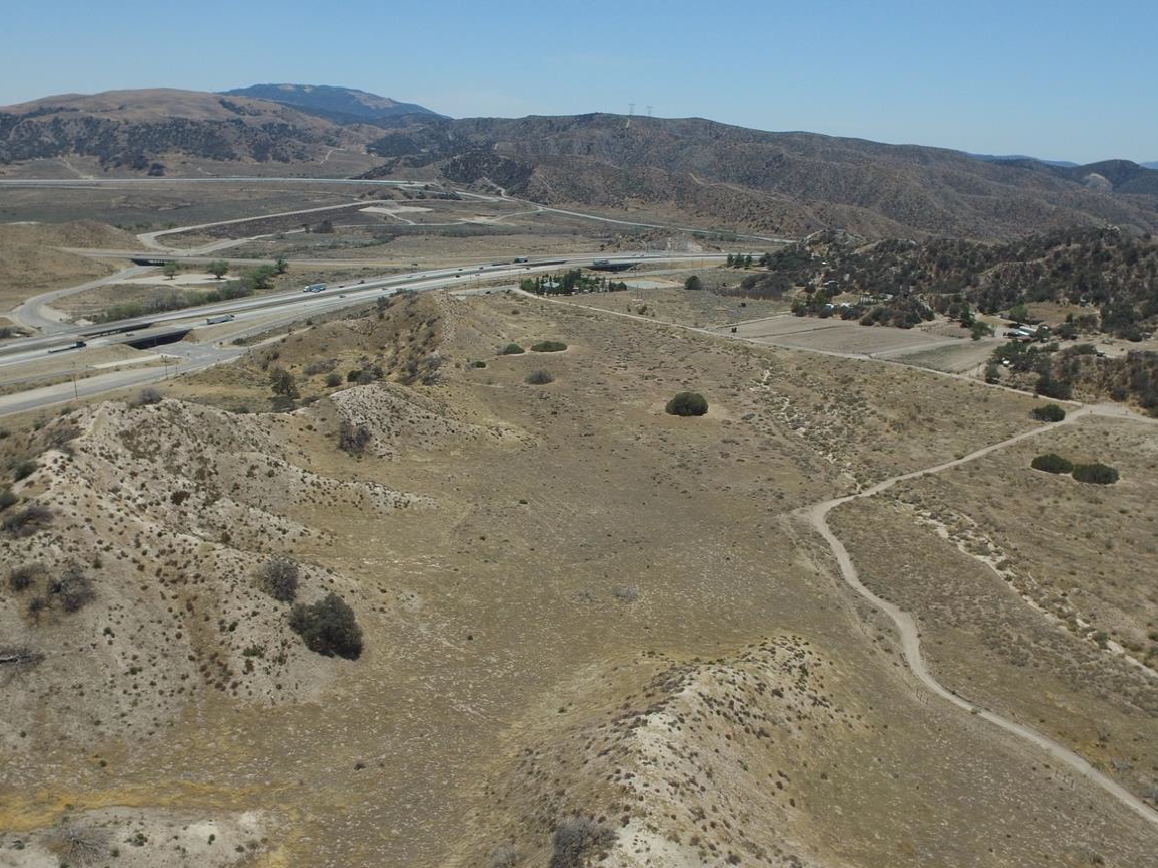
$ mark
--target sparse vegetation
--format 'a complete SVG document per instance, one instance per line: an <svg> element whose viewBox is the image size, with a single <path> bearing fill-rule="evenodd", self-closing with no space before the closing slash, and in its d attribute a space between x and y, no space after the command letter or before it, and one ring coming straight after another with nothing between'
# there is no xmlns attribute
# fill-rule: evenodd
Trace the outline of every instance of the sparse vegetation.
<svg viewBox="0 0 1158 868"><path fill-rule="evenodd" d="M8 514L0 524L0 530L17 537L23 537L30 536L47 527L53 520L53 514L49 508L39 504L30 504L13 514Z"/></svg>
<svg viewBox="0 0 1158 868"><path fill-rule="evenodd" d="M524 379L526 383L534 385L544 385L553 382L555 378L549 371L540 369L528 373Z"/></svg>
<svg viewBox="0 0 1158 868"><path fill-rule="evenodd" d="M300 571L298 565L293 561L284 557L276 556L268 559L258 568L257 575L259 587L270 596L281 602L293 602L296 597L299 581Z"/></svg>
<svg viewBox="0 0 1158 868"><path fill-rule="evenodd" d="M108 848L107 833L103 830L87 825L65 825L51 831L46 838L46 848L60 858L62 866L73 865L87 865L100 861L108 856Z"/></svg>
<svg viewBox="0 0 1158 868"><path fill-rule="evenodd" d="M28 477L37 470L39 465L33 460L27 460L17 465L13 471L13 477L15 481L20 481Z"/></svg>
<svg viewBox="0 0 1158 868"><path fill-rule="evenodd" d="M14 591L19 592L27 589L36 581L44 576L46 572L45 566L37 561L14 568L9 575L9 586Z"/></svg>
<svg viewBox="0 0 1158 868"><path fill-rule="evenodd" d="M708 402L701 393L685 391L677 394L669 400L665 407L665 412L672 415L685 416L702 416L708 412Z"/></svg>
<svg viewBox="0 0 1158 868"><path fill-rule="evenodd" d="M344 418L339 425L339 447L351 455L361 456L372 439L372 434L368 425L363 422L352 422Z"/></svg>
<svg viewBox="0 0 1158 868"><path fill-rule="evenodd" d="M557 824L554 834L550 868L583 868L615 842L617 836L613 829L581 814L564 818Z"/></svg>
<svg viewBox="0 0 1158 868"><path fill-rule="evenodd" d="M130 406L137 407L157 404L163 400L163 396L158 389L151 387L147 387L140 390L135 398L129 402Z"/></svg>
<svg viewBox="0 0 1158 868"><path fill-rule="evenodd" d="M363 648L362 631L350 606L334 592L330 592L321 600L312 604L296 603L290 615L290 627L303 638L307 647L316 653L326 656L338 656L347 659L358 659Z"/></svg>
<svg viewBox="0 0 1158 868"><path fill-rule="evenodd" d="M70 614L77 612L89 603L96 597L91 579L80 565L73 561L65 566L57 579L48 584L49 603L58 602L63 611Z"/></svg>

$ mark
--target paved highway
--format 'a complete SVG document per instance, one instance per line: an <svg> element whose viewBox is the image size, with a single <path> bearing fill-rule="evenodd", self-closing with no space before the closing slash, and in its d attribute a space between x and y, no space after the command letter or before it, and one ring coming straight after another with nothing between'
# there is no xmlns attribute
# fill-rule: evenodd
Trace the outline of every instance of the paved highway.
<svg viewBox="0 0 1158 868"><path fill-rule="evenodd" d="M184 341L163 346L166 355L180 357L179 371L189 372L232 360L245 351L229 342L282 328L294 322L401 292L478 286L482 279L493 280L508 277L512 283L528 275L591 265L595 259L607 259L606 253L583 253L554 258L538 257L526 263L491 263L379 277L358 283L331 285L323 292L309 293L297 290L235 300L146 317L151 326L205 327L207 318L230 315L235 319L215 327L215 342L199 343ZM171 372L154 367L105 373L54 386L43 387L0 397L0 416L41 408L82 398L159 381ZM87 339L84 333L134 325L142 319L84 327L53 322L54 333L9 341L0 348L0 368L51 357L48 350L66 347L83 338L88 346L67 352L75 355L77 369L84 370L84 350L124 342L131 336L121 332ZM642 254L616 257L611 261L649 264L718 261L725 257L720 254Z"/></svg>

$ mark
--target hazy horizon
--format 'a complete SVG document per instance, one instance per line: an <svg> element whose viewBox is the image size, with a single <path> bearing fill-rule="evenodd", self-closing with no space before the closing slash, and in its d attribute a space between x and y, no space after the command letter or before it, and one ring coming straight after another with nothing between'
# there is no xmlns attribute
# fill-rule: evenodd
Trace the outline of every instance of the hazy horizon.
<svg viewBox="0 0 1158 868"><path fill-rule="evenodd" d="M600 0L576 8L548 9L520 0L482 12L380 7L356 0L336 13L327 8L285 10L262 1L243 7L209 0L195 16L128 0L115 21L89 5L68 0L50 13L30 6L8 14L10 69L21 71L0 81L0 105L13 105L60 94L162 88L217 92L272 81L356 88L456 117L629 113L662 117L697 117L766 131L799 131L997 155L1024 154L1042 159L1088 163L1109 159L1158 160L1158 119L1128 95L1139 83L1158 80L1158 63L1148 43L1158 24L1158 8L1109 0L1092 16L1087 3L1043 2L915 5L892 0L868 8L840 1L801 8L743 1L714 17L689 4L667 5L661 15ZM44 60L48 35L53 59Z"/></svg>

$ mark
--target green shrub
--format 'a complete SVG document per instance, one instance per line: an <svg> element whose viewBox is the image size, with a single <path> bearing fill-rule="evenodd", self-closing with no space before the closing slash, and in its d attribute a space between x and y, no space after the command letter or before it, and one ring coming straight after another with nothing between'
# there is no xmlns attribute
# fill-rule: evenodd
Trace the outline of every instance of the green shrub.
<svg viewBox="0 0 1158 868"><path fill-rule="evenodd" d="M10 488L5 487L5 488L0 489L0 512L17 503L19 499L18 496L13 493Z"/></svg>
<svg viewBox="0 0 1158 868"><path fill-rule="evenodd" d="M340 386L343 380L340 374L335 373L331 373L326 376L325 384L327 387L332 388Z"/></svg>
<svg viewBox="0 0 1158 868"><path fill-rule="evenodd" d="M21 463L14 468L13 475L15 481L19 481L25 479L37 470L39 465L34 460L29 460Z"/></svg>
<svg viewBox="0 0 1158 868"><path fill-rule="evenodd" d="M294 562L284 557L276 556L269 559L259 567L257 572L258 584L265 593L277 600L284 602L291 602L295 599L299 580L299 566Z"/></svg>
<svg viewBox="0 0 1158 868"><path fill-rule="evenodd" d="M683 416L702 416L708 412L708 402L701 394L693 392L679 392L666 404L665 411L669 414Z"/></svg>
<svg viewBox="0 0 1158 868"><path fill-rule="evenodd" d="M568 348L566 343L560 341L549 340L536 343L531 346L531 350L535 352L541 352L543 353L564 351Z"/></svg>
<svg viewBox="0 0 1158 868"><path fill-rule="evenodd" d="M1075 465L1072 470L1072 477L1079 482L1104 485L1115 484L1119 478L1119 472L1113 467L1099 463Z"/></svg>
<svg viewBox="0 0 1158 868"><path fill-rule="evenodd" d="M338 656L348 659L358 659L362 650L362 632L356 621L353 611L337 594L330 592L325 598L313 604L296 603L291 612L289 626L301 636L310 650L326 656Z"/></svg>
<svg viewBox="0 0 1158 868"><path fill-rule="evenodd" d="M1066 418L1066 411L1058 405L1053 403L1049 403L1039 407L1034 408L1031 412L1031 416L1036 420L1048 422L1060 422Z"/></svg>
<svg viewBox="0 0 1158 868"><path fill-rule="evenodd" d="M518 344L512 342L503 347L500 351L500 355L504 355L521 354L525 352L524 348Z"/></svg>
<svg viewBox="0 0 1158 868"><path fill-rule="evenodd" d="M470 363L470 367L477 368L487 368L487 363L482 360L475 360Z"/></svg>
<svg viewBox="0 0 1158 868"><path fill-rule="evenodd" d="M1050 453L1037 456L1031 461L1031 467L1036 470L1057 474L1069 474L1073 469L1073 464L1068 459L1053 453Z"/></svg>
<svg viewBox="0 0 1158 868"><path fill-rule="evenodd" d="M535 370L526 375L525 382L534 385L543 385L548 384L554 381L553 375L549 372L545 370Z"/></svg>

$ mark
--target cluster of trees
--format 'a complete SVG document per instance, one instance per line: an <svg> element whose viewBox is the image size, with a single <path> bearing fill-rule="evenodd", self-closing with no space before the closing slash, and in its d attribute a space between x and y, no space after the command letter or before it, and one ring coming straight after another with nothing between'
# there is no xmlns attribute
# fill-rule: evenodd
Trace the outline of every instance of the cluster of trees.
<svg viewBox="0 0 1158 868"><path fill-rule="evenodd" d="M1080 464L1075 464L1068 459L1055 453L1048 453L1035 457L1031 462L1031 467L1036 470L1053 474L1064 475L1070 475L1077 481L1089 484L1111 485L1117 482L1119 478L1119 473L1117 469L1099 462Z"/></svg>
<svg viewBox="0 0 1158 868"><path fill-rule="evenodd" d="M325 656L337 656L349 659L358 659L363 648L362 631L350 606L333 591L312 605L295 602L299 583L300 571L298 564L288 558L277 556L268 559L256 570L256 579L259 588L278 601L293 604L289 614L289 627L300 635L309 649Z"/></svg>
<svg viewBox="0 0 1158 868"><path fill-rule="evenodd" d="M78 612L95 598L95 591L92 579L83 566L74 561L69 561L54 575L40 561L17 567L10 572L8 582L10 589L18 593L29 591L33 593L26 605L26 611L31 619L38 622L45 612L56 609L69 614Z"/></svg>
<svg viewBox="0 0 1158 868"><path fill-rule="evenodd" d="M112 306L93 317L96 322L109 322L145 316L251 296L255 291L269 289L275 277L285 272L289 265L280 256L274 264L260 266L245 273L237 279L223 283L220 287L207 291L186 290L166 290L145 301L120 303ZM230 265L225 260L217 260L207 265L206 270L218 280L222 280L229 271ZM162 268L165 275L171 278L181 270L176 262L169 262Z"/></svg>
<svg viewBox="0 0 1158 868"><path fill-rule="evenodd" d="M592 275L580 269L571 269L559 275L528 277L520 281L520 290L539 295L571 295L582 292L609 292L624 291L628 289L627 283L613 281L604 275Z"/></svg>
<svg viewBox="0 0 1158 868"><path fill-rule="evenodd" d="M1129 339L1138 338L1158 322L1158 240L1148 235L1137 236L1111 228L1074 228L1037 234L1000 244L954 239L934 239L922 242L903 239L888 239L871 243L835 229L818 233L757 260L766 273L751 276L725 294L776 298L789 288L836 286L863 296L917 296L939 314L962 305L989 315L1034 302L1053 301L1087 305L1092 315L1083 323L1073 321L1072 336L1083 328L1097 329Z"/></svg>

